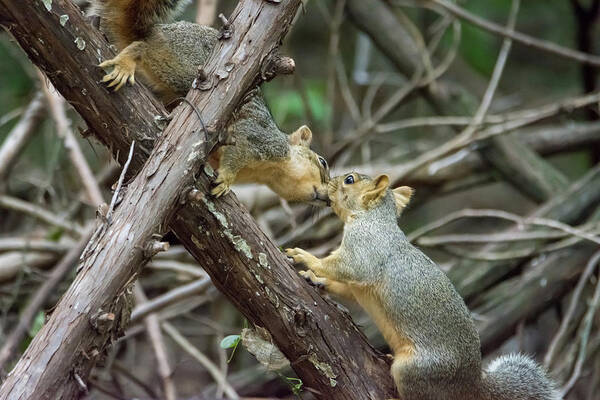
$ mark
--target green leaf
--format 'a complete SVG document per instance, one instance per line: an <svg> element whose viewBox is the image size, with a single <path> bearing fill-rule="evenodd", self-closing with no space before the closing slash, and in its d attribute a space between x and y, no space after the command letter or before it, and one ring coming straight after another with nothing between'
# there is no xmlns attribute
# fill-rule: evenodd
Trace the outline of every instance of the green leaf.
<svg viewBox="0 0 600 400"><path fill-rule="evenodd" d="M32 325L29 331L29 336L33 337L40 331L45 321L45 316L44 312L41 311L37 313Z"/></svg>
<svg viewBox="0 0 600 400"><path fill-rule="evenodd" d="M232 348L237 346L242 336L238 335L227 335L220 343L220 347L224 349L227 349Z"/></svg>
<svg viewBox="0 0 600 400"><path fill-rule="evenodd" d="M62 236L64 232L65 231L61 228L55 228L50 230L46 237L48 240L58 242Z"/></svg>

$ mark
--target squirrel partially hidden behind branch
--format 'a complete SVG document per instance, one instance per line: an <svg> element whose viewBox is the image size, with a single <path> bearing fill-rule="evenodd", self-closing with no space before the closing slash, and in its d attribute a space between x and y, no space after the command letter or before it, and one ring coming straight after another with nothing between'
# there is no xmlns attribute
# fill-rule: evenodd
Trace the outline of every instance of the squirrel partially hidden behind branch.
<svg viewBox="0 0 600 400"><path fill-rule="evenodd" d="M409 242L397 224L397 218L410 199L413 189L404 186L390 191L388 177L382 174L374 179L355 173L333 178L329 184L329 196L333 210L345 224L341 246L327 257L320 259L299 248L287 249L286 253L298 263L304 264L310 269L299 273L311 282L335 294L357 301L371 316L392 350L394 359L391 372L401 399L410 400L558 400L559 396L543 370L532 360L519 354L500 357L482 371L479 337L468 309L448 278L427 256Z"/></svg>
<svg viewBox="0 0 600 400"><path fill-rule="evenodd" d="M165 23L186 4L188 0L95 0L91 13L101 17L101 27L105 29L120 51L116 58L102 62L99 67L112 70L102 79L117 91L127 83L134 84L138 73L166 105L186 93L190 88L200 66L206 62L218 40L219 32L213 28L183 21L172 23ZM329 168L324 158L310 150L312 132L304 125L290 135L286 135L276 125L259 90L255 89L247 95L234 114L227 129L235 144L220 146L210 158L218 173L217 184L212 193L217 196L226 195L233 183L253 182L267 185L280 196L289 201L308 202L317 205L327 204L327 183L329 179Z"/></svg>

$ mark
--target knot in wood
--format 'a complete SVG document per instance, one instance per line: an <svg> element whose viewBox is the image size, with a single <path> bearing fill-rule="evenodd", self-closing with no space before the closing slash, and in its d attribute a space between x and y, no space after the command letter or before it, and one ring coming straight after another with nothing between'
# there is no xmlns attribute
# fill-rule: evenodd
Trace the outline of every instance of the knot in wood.
<svg viewBox="0 0 600 400"><path fill-rule="evenodd" d="M203 192L195 188L192 188L188 191L186 196L182 196L182 204L188 201L196 203L201 202L205 196Z"/></svg>
<svg viewBox="0 0 600 400"><path fill-rule="evenodd" d="M167 251L170 247L170 246L169 242L163 242L156 240L150 240L147 244L144 249L144 255L146 258L150 258L159 253L160 252Z"/></svg>
<svg viewBox="0 0 600 400"><path fill-rule="evenodd" d="M221 13L218 16L222 24L218 37L219 40L227 40L231 38L234 32L233 26L232 25L225 16Z"/></svg>
<svg viewBox="0 0 600 400"><path fill-rule="evenodd" d="M207 73L203 68L203 66L199 66L198 69L197 75L192 84L192 88L204 91L209 90L213 87L212 80L213 79L209 79L209 77Z"/></svg>
<svg viewBox="0 0 600 400"><path fill-rule="evenodd" d="M295 63L293 59L289 57L279 55L276 50L274 50L266 56L261 65L261 78L266 81L270 81L271 80L278 75L289 75L294 73L295 69Z"/></svg>
<svg viewBox="0 0 600 400"><path fill-rule="evenodd" d="M306 335L308 324L308 318L309 320L308 312L300 306L294 307L294 322L295 330L299 337L305 337Z"/></svg>
<svg viewBox="0 0 600 400"><path fill-rule="evenodd" d="M101 308L98 312L91 316L90 321L91 325L101 334L105 334L113 329L115 318L115 314L111 312L104 312Z"/></svg>

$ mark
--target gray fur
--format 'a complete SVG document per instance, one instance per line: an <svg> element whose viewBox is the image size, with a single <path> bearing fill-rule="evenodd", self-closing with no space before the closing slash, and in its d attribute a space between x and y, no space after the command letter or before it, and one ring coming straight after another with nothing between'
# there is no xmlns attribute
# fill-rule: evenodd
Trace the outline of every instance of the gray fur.
<svg viewBox="0 0 600 400"><path fill-rule="evenodd" d="M185 96L198 72L198 67L206 62L218 40L218 31L210 27L184 21L172 23L156 25L150 36L146 40L149 45L150 49L169 49L173 54L166 63L164 56L157 52L149 51L144 54L144 59L149 60L147 64L161 81L165 82L171 88L175 88L178 96ZM152 59L159 55L161 59ZM151 67L156 64L156 68Z"/></svg>
<svg viewBox="0 0 600 400"><path fill-rule="evenodd" d="M235 139L235 146L226 146L224 150L222 164L227 165L232 172L244 167L250 160L265 161L273 161L289 157L289 144L287 135L278 128L261 94L260 89L255 89L247 96L234 114L228 128L229 133Z"/></svg>
<svg viewBox="0 0 600 400"><path fill-rule="evenodd" d="M484 375L484 384L489 399L506 400L518 399L547 400L559 400L560 396L553 382L548 378L545 370L529 357L519 354L511 354L499 357L489 364Z"/></svg>
<svg viewBox="0 0 600 400"><path fill-rule="evenodd" d="M149 61L147 66L158 65L152 69L158 78L172 88L177 88L177 96L185 96L198 72L198 67L204 64L212 52L218 40L218 31L213 28L192 23L182 21L174 23L157 25L151 36L147 39L148 47L153 48L170 49L173 53L173 57L168 57L169 64L165 64L165 57L155 58L153 51L146 52L144 58ZM257 161L275 160L287 157L289 153L288 136L278 128L269 110L259 89L255 89L248 94L236 111L228 127L229 134L234 138L235 146L225 146L222 163L231 171L237 171L246 165L250 160Z"/></svg>
<svg viewBox="0 0 600 400"><path fill-rule="evenodd" d="M414 344L416 354L411 363L392 366L400 378L400 397L405 400L483 399L512 400L557 400L550 381L542 370L532 361L522 356L505 357L492 364L487 372L482 375L479 337L467 307L446 275L423 253L409 242L397 224L395 203L390 189L379 204L356 215L352 221L346 223L339 255L340 279L370 284L379 298L386 313L385 319L397 323L397 332L403 332Z"/></svg>

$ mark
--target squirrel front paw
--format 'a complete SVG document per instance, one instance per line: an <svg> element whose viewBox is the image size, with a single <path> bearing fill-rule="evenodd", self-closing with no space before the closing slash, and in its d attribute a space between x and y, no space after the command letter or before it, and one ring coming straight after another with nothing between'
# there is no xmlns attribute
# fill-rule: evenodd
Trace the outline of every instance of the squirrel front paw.
<svg viewBox="0 0 600 400"><path fill-rule="evenodd" d="M225 184L226 183L220 183L210 191L215 197L220 197L230 192L230 186Z"/></svg>
<svg viewBox="0 0 600 400"><path fill-rule="evenodd" d="M218 176L215 182L217 185L210 192L216 197L220 197L230 192L230 188L234 181L235 177L225 171L218 171Z"/></svg>
<svg viewBox="0 0 600 400"><path fill-rule="evenodd" d="M122 86L128 82L132 85L135 84L135 77L134 79L136 64L135 60L129 57L123 57L120 55L112 59L103 62L98 66L105 69L113 66L112 71L103 77L102 82L109 82L108 87L116 86L113 91L119 90Z"/></svg>
<svg viewBox="0 0 600 400"><path fill-rule="evenodd" d="M299 271L299 275L303 277L307 282L316 287L320 289L324 289L326 286L327 278L317 277L312 270L305 270L303 271Z"/></svg>
<svg viewBox="0 0 600 400"><path fill-rule="evenodd" d="M312 269L318 264L320 264L318 258L306 251L302 249L298 248L289 248L285 251L287 256L291 257L295 263L301 263Z"/></svg>

